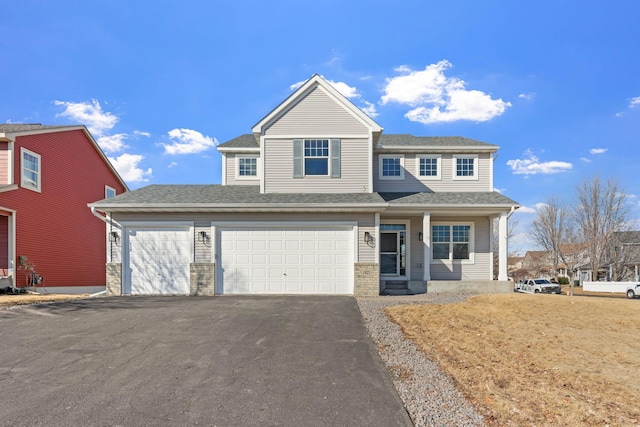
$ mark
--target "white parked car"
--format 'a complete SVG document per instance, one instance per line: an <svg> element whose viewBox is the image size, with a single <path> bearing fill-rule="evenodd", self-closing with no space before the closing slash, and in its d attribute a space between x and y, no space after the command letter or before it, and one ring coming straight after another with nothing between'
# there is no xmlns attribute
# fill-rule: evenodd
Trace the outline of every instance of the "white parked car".
<svg viewBox="0 0 640 427"><path fill-rule="evenodd" d="M562 292L560 285L551 282L547 279L537 278L539 279L527 279L515 284L515 292L534 293L557 294L561 294Z"/></svg>
<svg viewBox="0 0 640 427"><path fill-rule="evenodd" d="M636 284L629 285L626 290L626 292L627 298L632 299L636 297L640 296L640 283L634 283Z"/></svg>

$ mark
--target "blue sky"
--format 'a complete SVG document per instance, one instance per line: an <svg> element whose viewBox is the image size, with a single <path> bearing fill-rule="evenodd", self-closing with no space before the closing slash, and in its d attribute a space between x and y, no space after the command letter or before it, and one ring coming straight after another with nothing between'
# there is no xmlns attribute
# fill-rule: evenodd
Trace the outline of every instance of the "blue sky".
<svg viewBox="0 0 640 427"><path fill-rule="evenodd" d="M501 146L494 167L496 189L524 206L513 216L519 223L511 250L534 249L526 234L538 204L555 195L571 203L577 183L596 174L618 180L630 200L634 220L640 218L640 183L636 167L640 138L640 2L634 1L420 1L189 1L16 1L0 0L0 50L5 64L0 68L0 123L86 124L131 188L160 183L221 183L221 157L214 146L246 132L313 73L322 75L384 127L386 133L408 133L421 136L460 135Z"/></svg>

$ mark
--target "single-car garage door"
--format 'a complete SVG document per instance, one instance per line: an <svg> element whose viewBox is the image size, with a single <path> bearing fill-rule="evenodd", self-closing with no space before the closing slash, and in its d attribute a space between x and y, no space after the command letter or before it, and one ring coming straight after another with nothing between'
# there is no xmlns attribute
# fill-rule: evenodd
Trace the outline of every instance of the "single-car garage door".
<svg viewBox="0 0 640 427"><path fill-rule="evenodd" d="M126 233L127 239L128 263L125 262L125 294L144 295L179 294L189 295L189 265L191 258L191 248L193 244L189 227L152 227L128 228Z"/></svg>
<svg viewBox="0 0 640 427"><path fill-rule="evenodd" d="M353 294L353 227L272 227L258 228L254 227L238 228L221 228L219 234L220 264L217 277L223 279L217 281L217 291L226 294Z"/></svg>

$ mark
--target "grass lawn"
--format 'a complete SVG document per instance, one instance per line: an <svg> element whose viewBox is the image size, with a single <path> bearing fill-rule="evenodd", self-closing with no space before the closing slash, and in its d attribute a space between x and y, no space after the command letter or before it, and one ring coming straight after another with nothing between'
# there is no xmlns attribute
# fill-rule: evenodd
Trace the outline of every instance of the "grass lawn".
<svg viewBox="0 0 640 427"><path fill-rule="evenodd" d="M0 307L16 305L20 305L68 300L83 298L88 298L88 294L76 294L72 295L60 294L40 294L29 293L25 294L10 294L0 295Z"/></svg>
<svg viewBox="0 0 640 427"><path fill-rule="evenodd" d="M401 326L406 336L414 340L430 359L437 361L445 372L452 377L460 389L487 419L489 425L536 425L540 426L599 425L640 425L640 300L605 297L527 294L515 293L477 296L458 304L396 306L386 309L390 318Z"/></svg>

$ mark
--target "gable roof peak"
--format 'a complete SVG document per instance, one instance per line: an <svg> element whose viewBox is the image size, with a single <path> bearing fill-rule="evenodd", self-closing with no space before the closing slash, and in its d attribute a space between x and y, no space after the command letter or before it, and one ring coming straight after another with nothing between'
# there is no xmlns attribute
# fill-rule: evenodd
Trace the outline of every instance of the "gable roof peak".
<svg viewBox="0 0 640 427"><path fill-rule="evenodd" d="M273 123L314 89L319 87L339 104L352 114L367 127L373 132L381 133L383 128L345 96L336 89L332 84L319 74L315 73L275 108L252 127L252 132L258 136L262 134L266 128Z"/></svg>

